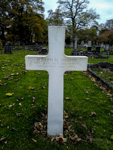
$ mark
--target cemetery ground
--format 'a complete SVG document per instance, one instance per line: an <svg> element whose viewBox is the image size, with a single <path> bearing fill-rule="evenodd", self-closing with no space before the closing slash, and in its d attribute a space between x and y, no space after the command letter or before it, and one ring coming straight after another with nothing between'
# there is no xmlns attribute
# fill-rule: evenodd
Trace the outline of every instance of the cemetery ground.
<svg viewBox="0 0 113 150"><path fill-rule="evenodd" d="M56 138L50 137L46 135L47 112L48 96L48 73L45 71L25 71L25 55L32 54L37 54L36 51L16 50L13 51L13 54L5 54L1 49L0 54L0 149L9 150L48 150L52 149L55 150L59 149L62 150L66 149L73 150L113 150L113 95L108 92L103 92L99 87L97 83L93 77L91 81L87 76L85 72L66 72L64 76L64 136L67 140L66 142L61 138ZM89 63L96 63L102 61L107 61L113 64L113 56L111 56L110 59L105 60L99 59L93 59L89 58ZM66 54L71 54L71 50L66 48ZM107 72L104 78L108 76Z"/></svg>

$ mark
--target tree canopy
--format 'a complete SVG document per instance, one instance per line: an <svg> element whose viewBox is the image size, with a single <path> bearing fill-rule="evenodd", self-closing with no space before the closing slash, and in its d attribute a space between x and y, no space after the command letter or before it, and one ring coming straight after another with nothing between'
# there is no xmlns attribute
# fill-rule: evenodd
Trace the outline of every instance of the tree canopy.
<svg viewBox="0 0 113 150"><path fill-rule="evenodd" d="M44 6L43 8L44 2L41 0L16 0L18 1L12 0L1 0L0 3L0 20L1 24L0 26L1 38L3 42L3 46L5 43L4 41L7 39L12 41L13 42L20 41L21 43L32 42L34 39L37 43L37 41L41 41L42 38L43 40L43 35L44 31L43 26L46 22L45 23L43 12L44 14Z"/></svg>
<svg viewBox="0 0 113 150"><path fill-rule="evenodd" d="M59 6L62 11L63 16L66 18L66 22L69 27L71 27L71 32L72 36L73 46L76 44L74 44L75 40L75 37L78 33L79 30L84 28L91 24L92 23L93 25L97 23L96 19L100 18L99 17L99 15L94 11L96 10L91 9L87 10L87 5L88 7L89 1L87 0L58 0L58 2Z"/></svg>
<svg viewBox="0 0 113 150"><path fill-rule="evenodd" d="M14 43L18 42L18 41L22 44L30 44L34 42L43 43L47 43L48 37L48 25L65 25L66 27L66 42L69 43L73 42L73 49L75 45L75 37L77 36L79 39L79 41L98 40L102 42L109 43L113 44L112 43L113 39L113 19L107 20L105 24L98 24L97 19L99 19L99 16L94 9L88 9L89 1L90 0L59 0L57 1L58 5L57 9L54 11L52 9L48 11L48 16L45 20L44 15L44 4L43 0L0 0L0 40L2 44L0 44L4 46L7 41ZM99 32L99 37L98 34L98 30Z"/></svg>
<svg viewBox="0 0 113 150"><path fill-rule="evenodd" d="M49 26L50 25L63 25L64 23L64 21L62 13L60 8L58 7L55 11L51 10L48 11L48 18L46 20Z"/></svg>

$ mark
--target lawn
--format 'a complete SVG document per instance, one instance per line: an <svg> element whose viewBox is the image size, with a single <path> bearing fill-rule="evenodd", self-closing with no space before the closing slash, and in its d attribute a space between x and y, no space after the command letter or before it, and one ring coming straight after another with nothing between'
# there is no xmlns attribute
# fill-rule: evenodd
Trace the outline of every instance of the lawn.
<svg viewBox="0 0 113 150"><path fill-rule="evenodd" d="M85 74L85 72L69 72L64 75L64 110L68 117L66 117L66 125L68 123L67 132L71 134L66 135L66 131L65 134L67 141L65 144L56 142L45 136L43 137L41 134L37 135L33 135L33 127L35 122L41 122L41 113L47 115L48 93L48 80L49 74L45 71L25 71L25 55L30 54L36 54L36 52L30 51L21 50L17 51L13 51L13 54L4 54L3 51L0 51L0 149L7 150L49 150L51 149L56 150L60 149L61 150L69 149L70 150L113 150L113 142L110 137L113 135L113 99L108 97L99 89L97 85L88 78ZM69 128L78 136L80 140L73 142L71 132ZM93 59L89 59L89 62L95 62L100 61ZM70 54L71 50L66 49L66 54ZM113 62L113 58L107 61ZM7 96L9 92L11 95Z"/></svg>

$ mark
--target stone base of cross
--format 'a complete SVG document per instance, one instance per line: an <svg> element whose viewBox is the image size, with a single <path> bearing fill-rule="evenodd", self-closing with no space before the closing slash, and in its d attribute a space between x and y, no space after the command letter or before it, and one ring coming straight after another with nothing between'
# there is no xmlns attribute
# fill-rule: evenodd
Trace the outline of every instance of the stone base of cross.
<svg viewBox="0 0 113 150"><path fill-rule="evenodd" d="M29 55L25 56L26 69L29 70L44 70L48 71L49 75L49 81L48 108L48 130L47 128L48 135L57 136L55 135L63 134L63 100L64 78L63 80L64 72L67 71L86 71L87 69L87 62L88 58L85 56L67 56L64 54L65 34L65 27L59 26L53 26L49 27L49 54L47 55Z"/></svg>

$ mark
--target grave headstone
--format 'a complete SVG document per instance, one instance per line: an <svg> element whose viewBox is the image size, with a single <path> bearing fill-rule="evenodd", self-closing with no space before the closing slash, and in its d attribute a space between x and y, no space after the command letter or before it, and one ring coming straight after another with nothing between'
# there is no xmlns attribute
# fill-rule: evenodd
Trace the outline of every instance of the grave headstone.
<svg viewBox="0 0 113 150"><path fill-rule="evenodd" d="M47 50L44 46L39 52L39 54L47 54Z"/></svg>
<svg viewBox="0 0 113 150"><path fill-rule="evenodd" d="M104 43L101 43L101 46L99 47L104 48Z"/></svg>
<svg viewBox="0 0 113 150"><path fill-rule="evenodd" d="M27 50L28 50L28 45L25 45L24 49Z"/></svg>
<svg viewBox="0 0 113 150"><path fill-rule="evenodd" d="M84 41L81 41L81 48L84 48Z"/></svg>
<svg viewBox="0 0 113 150"><path fill-rule="evenodd" d="M105 50L108 51L109 49L109 44L106 44L105 46Z"/></svg>
<svg viewBox="0 0 113 150"><path fill-rule="evenodd" d="M73 50L71 55L77 55L77 46L78 48L77 44L78 38L79 37L75 36L74 46L74 50Z"/></svg>
<svg viewBox="0 0 113 150"><path fill-rule="evenodd" d="M98 46L100 45L96 46L96 52L99 53L100 53L100 46Z"/></svg>
<svg viewBox="0 0 113 150"><path fill-rule="evenodd" d="M64 54L65 34L65 27L61 26L50 26L48 32L49 30L49 54L47 55L28 55L25 57L26 69L29 70L44 70L48 71L49 75L49 82L48 101L48 134L54 136L61 134L63 134L63 88L63 76L65 71L86 71L87 69L87 59L89 59L85 56L67 56Z"/></svg>
<svg viewBox="0 0 113 150"><path fill-rule="evenodd" d="M90 51L92 50L92 42L90 41L88 41L88 46L87 50Z"/></svg>
<svg viewBox="0 0 113 150"><path fill-rule="evenodd" d="M92 47L92 42L90 41L88 41L88 47Z"/></svg>
<svg viewBox="0 0 113 150"><path fill-rule="evenodd" d="M73 46L73 42L71 42L70 47L71 49Z"/></svg>
<svg viewBox="0 0 113 150"><path fill-rule="evenodd" d="M5 45L4 48L4 52L5 54L9 53L12 54L12 46L10 45Z"/></svg>

